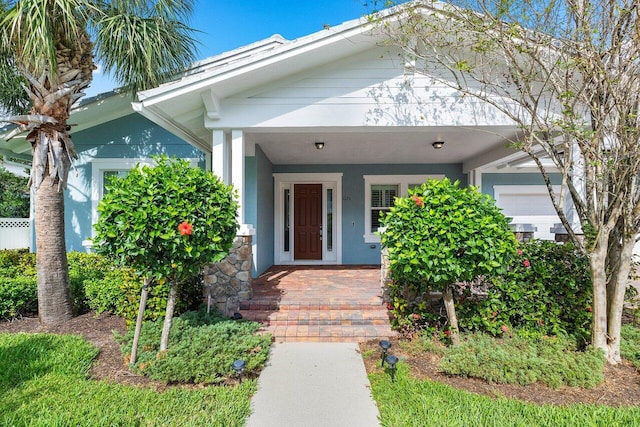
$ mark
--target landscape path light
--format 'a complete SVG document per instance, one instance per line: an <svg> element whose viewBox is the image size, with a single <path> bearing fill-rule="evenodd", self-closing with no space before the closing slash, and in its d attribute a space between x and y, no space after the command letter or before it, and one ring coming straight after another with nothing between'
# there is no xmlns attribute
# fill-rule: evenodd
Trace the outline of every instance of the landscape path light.
<svg viewBox="0 0 640 427"><path fill-rule="evenodd" d="M399 359L395 356L393 355L389 355L386 357L386 361L389 367L392 382L395 381L395 377L396 365Z"/></svg>
<svg viewBox="0 0 640 427"><path fill-rule="evenodd" d="M381 358L382 362L381 361L381 366L384 366L386 356L388 351L391 347L392 345L390 341L386 340L380 340L379 344L382 350Z"/></svg>
<svg viewBox="0 0 640 427"><path fill-rule="evenodd" d="M242 375L244 371L246 364L247 363L243 360L237 360L233 362L233 368L235 372L239 379L239 382L242 383Z"/></svg>

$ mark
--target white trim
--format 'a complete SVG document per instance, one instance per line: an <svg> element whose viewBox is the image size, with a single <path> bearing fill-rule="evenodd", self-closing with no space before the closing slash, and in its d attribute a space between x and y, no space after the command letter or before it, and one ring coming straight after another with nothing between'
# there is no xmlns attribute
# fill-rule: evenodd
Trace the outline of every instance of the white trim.
<svg viewBox="0 0 640 427"><path fill-rule="evenodd" d="M327 264L342 264L342 173L274 173L274 265L289 264L320 265ZM326 218L327 210L326 194L328 189L333 189L333 250L329 252L326 245L327 239L323 237L323 257L321 261L301 260L296 261L293 257L294 252L293 243L293 233L290 234L289 252L285 252L283 243L284 229L284 203L283 196L285 188L290 190L290 215L293 215L293 185L301 183L307 183L322 184L323 188L322 204L323 218ZM327 232L325 227L323 233Z"/></svg>
<svg viewBox="0 0 640 427"><path fill-rule="evenodd" d="M380 243L380 237L371 231L371 185L377 185L381 184L390 185L398 185L399 196L404 198L407 194L409 184L420 184L424 183L429 179L442 179L446 176L442 174L431 174L429 175L363 175L364 181L364 223L365 225L363 238L365 243Z"/></svg>
<svg viewBox="0 0 640 427"><path fill-rule="evenodd" d="M225 132L221 130L213 130L212 133L211 160L211 171L227 184L229 184L228 175L228 165L226 153L228 152L228 143Z"/></svg>
<svg viewBox="0 0 640 427"><path fill-rule="evenodd" d="M511 194L515 193L522 194L549 194L548 189L546 185L535 185L520 184L516 185L493 185L494 195L494 199L498 202L501 194ZM555 193L559 194L561 189L561 185L553 185L552 187Z"/></svg>
<svg viewBox="0 0 640 427"><path fill-rule="evenodd" d="M474 187L480 190L481 192L482 184L482 177L483 171L480 167L472 170L471 169L468 173L468 179L469 185Z"/></svg>
<svg viewBox="0 0 640 427"><path fill-rule="evenodd" d="M241 130L231 130L231 138L229 146L231 153L230 166L230 180L237 194L239 205L237 215L238 220L241 224L245 222L245 205L244 207L245 202L244 198L245 194L245 153L244 132Z"/></svg>
<svg viewBox="0 0 640 427"><path fill-rule="evenodd" d="M121 171L127 171L132 169L139 164L143 166L153 166L156 162L151 158L97 158L90 161L92 169L91 192L91 198L92 206L91 213L92 225L96 224L98 217L97 206L103 195L102 191L104 187L103 178L103 172L112 170ZM199 159L195 158L187 158L183 160L188 160L192 167L197 167ZM92 226L92 236L95 234Z"/></svg>
<svg viewBox="0 0 640 427"><path fill-rule="evenodd" d="M559 218L556 213L552 215L529 215L507 216L512 218L511 224L530 224L537 228L534 232L534 238L545 240L554 240L554 234L549 230L553 225L560 222ZM549 195L547 185L533 185L519 184L517 185L493 185L494 197L496 202L496 206L501 207L500 200L502 196L518 194L527 195ZM559 195L561 188L560 184L551 186L556 194Z"/></svg>

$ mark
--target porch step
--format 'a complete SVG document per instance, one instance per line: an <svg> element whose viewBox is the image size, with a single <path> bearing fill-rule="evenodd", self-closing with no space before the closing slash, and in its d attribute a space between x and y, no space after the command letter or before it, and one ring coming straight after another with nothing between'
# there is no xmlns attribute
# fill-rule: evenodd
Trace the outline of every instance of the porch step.
<svg viewBox="0 0 640 427"><path fill-rule="evenodd" d="M357 342L380 338L388 338L397 334L390 328L388 315L386 307L381 305L379 297L377 300L361 301L338 299L333 299L329 301L289 301L281 303L272 299L253 299L249 301L242 301L240 305L240 312L244 319L256 321L263 324L261 332L271 334L277 342L301 341L332 342Z"/></svg>
<svg viewBox="0 0 640 427"><path fill-rule="evenodd" d="M387 309L382 300L380 282L380 270L378 266L283 266L271 267L253 282L253 299L240 302L240 312L244 318L262 323L262 332L271 334L277 342L289 341L348 342L388 338L396 334L390 328Z"/></svg>
<svg viewBox="0 0 640 427"><path fill-rule="evenodd" d="M288 326L266 326L260 330L263 333L267 333L271 334L276 342L362 342L374 339L387 339L396 336L396 332L392 331L388 325L322 325L318 326L298 325Z"/></svg>
<svg viewBox="0 0 640 427"><path fill-rule="evenodd" d="M389 319L386 311L367 309L356 309L352 310L334 309L322 310L315 309L311 310L280 310L276 311L266 310L254 310L240 311L245 319L260 322L268 326L309 325L307 326L324 325L388 325Z"/></svg>
<svg viewBox="0 0 640 427"><path fill-rule="evenodd" d="M369 310L373 311L377 310L386 311L385 307L382 306L379 298L369 301L336 299L325 301L289 301L283 302L267 298L256 298L249 300L240 301L240 311L281 311L304 310L320 310L324 311L339 310Z"/></svg>

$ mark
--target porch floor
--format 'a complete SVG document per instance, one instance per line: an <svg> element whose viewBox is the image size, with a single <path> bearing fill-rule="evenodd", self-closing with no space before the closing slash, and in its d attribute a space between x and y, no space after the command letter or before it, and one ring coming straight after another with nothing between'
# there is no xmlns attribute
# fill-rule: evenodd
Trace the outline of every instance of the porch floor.
<svg viewBox="0 0 640 427"><path fill-rule="evenodd" d="M245 319L253 320L263 323L263 330L272 334L277 342L293 341L333 342L360 341L394 336L395 332L391 330L386 306L382 303L382 294L380 284L380 268L376 266L273 266L253 282L253 298L240 303L241 313Z"/></svg>

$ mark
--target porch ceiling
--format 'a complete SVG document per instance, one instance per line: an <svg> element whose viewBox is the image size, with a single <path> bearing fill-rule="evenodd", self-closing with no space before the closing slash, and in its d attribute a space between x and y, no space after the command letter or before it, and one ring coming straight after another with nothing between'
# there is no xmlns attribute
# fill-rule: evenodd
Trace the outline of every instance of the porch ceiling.
<svg viewBox="0 0 640 427"><path fill-rule="evenodd" d="M519 133L511 127L445 127L401 128L320 129L245 129L245 136L247 144L258 144L273 164L380 164L390 163L403 164L419 163L456 164L464 164L466 169L474 168L473 163L484 164L517 152L507 148L509 142L517 139ZM445 141L444 146L440 149L434 149L431 144L435 141ZM321 151L315 147L315 141L324 142L324 147Z"/></svg>

